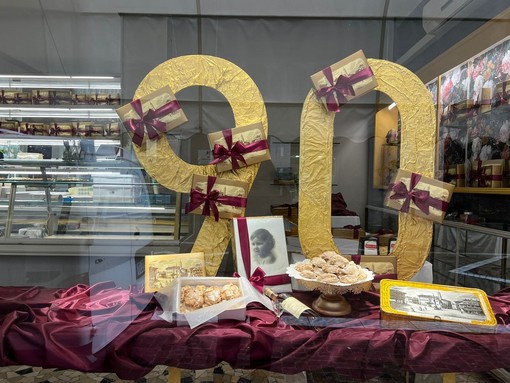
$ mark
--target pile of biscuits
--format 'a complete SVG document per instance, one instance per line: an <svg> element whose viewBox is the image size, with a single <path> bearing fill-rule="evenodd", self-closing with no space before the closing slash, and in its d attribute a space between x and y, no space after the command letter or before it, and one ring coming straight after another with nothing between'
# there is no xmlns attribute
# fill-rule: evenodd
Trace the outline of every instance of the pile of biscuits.
<svg viewBox="0 0 510 383"><path fill-rule="evenodd" d="M343 256L332 251L326 251L319 256L299 262L294 265L294 269L304 278L324 283L333 284L339 283L348 284L354 284L362 281L367 278L367 274L363 268L351 261L349 261Z"/></svg>
<svg viewBox="0 0 510 383"><path fill-rule="evenodd" d="M181 303L180 312L184 313L192 311L219 303L223 301L229 300L241 297L241 290L239 286L233 283L229 283L222 286L215 286L195 285L197 286L186 285L181 288L180 295L180 301Z"/></svg>

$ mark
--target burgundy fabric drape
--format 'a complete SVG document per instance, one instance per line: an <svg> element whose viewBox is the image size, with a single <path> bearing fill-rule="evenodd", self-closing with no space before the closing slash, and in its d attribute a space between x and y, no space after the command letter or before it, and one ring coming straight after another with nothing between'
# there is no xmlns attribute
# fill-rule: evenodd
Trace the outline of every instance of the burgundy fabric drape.
<svg viewBox="0 0 510 383"><path fill-rule="evenodd" d="M106 281L93 286L79 285L63 290L34 287L0 287L0 364L5 365L27 365L79 370L85 372L115 372L121 379L138 379L160 364L188 369L201 369L215 367L220 361L226 361L236 368L258 368L290 374L306 370L334 369L354 379L366 379L382 374L384 364L390 363L408 371L426 373L483 371L510 366L510 289L503 290L489 298L498 321L498 327L491 333L453 324L430 322L392 321L380 320L379 296L374 293L347 296L354 310L347 318L319 318L317 324L325 327L316 333L304 320L297 320L291 316L278 319L268 310L257 304L249 304L245 323L231 320L204 324L192 330L187 327L176 327L171 323L158 319L159 307L152 295L118 288ZM315 295L297 294L300 299L310 304Z"/></svg>

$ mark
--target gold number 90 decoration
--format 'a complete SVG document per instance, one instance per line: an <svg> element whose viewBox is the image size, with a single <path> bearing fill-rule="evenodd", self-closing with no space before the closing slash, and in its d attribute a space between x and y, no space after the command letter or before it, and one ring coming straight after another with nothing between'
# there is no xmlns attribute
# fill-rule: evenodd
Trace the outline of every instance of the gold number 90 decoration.
<svg viewBox="0 0 510 383"><path fill-rule="evenodd" d="M236 126L246 125L257 122L261 122L267 136L267 116L263 99L255 83L245 72L231 62L217 57L202 55L191 55L176 58L166 61L155 68L144 78L135 92L134 99L144 96L168 84L174 93L191 86L204 86L212 88L223 94L232 108ZM193 165L184 161L177 156L165 138L155 141L155 148L148 151L132 145L139 161L149 174L159 183L168 189L183 193L189 193L192 183L193 174L218 176L214 165ZM231 238L231 221L227 219L220 219L217 223L212 217L206 217L193 246L192 252L204 252L206 259L206 275L215 275ZM255 164L250 166L239 169L235 172L226 172L221 174L222 178L239 180L249 183L250 189L261 164Z"/></svg>
<svg viewBox="0 0 510 383"><path fill-rule="evenodd" d="M331 233L331 209L333 124L336 114L327 112L311 89L304 103L301 118L300 134L299 193L299 237L304 254L309 258L316 256L327 250L339 252ZM370 59L368 61L377 79L378 85L376 89L385 93L397 103L401 119L401 142L400 167L433 178L434 169L435 121L434 107L430 94L419 78L407 69L397 64L382 60ZM432 238L432 222L421 218L399 213L399 226L397 243L393 253L397 258L398 279L409 279L419 271L428 255ZM360 175L350 174L353 179ZM341 118L341 110L337 117Z"/></svg>
<svg viewBox="0 0 510 383"><path fill-rule="evenodd" d="M304 254L310 258L328 250L339 252L333 240L331 232L331 207L333 124L336 114L327 112L311 89L304 103L301 117L300 140L299 237ZM215 89L224 95L232 107L236 125L245 125L261 121L267 135L267 117L264 102L255 84L247 74L231 62L216 57L201 55L191 55L168 60L155 68L143 79L135 93L134 98L139 98L168 84L175 93L190 86L206 86ZM432 178L434 169L435 115L431 96L419 78L402 66L383 60L368 59L379 85L376 89L385 93L397 103L401 118L401 167ZM162 185L177 192L189 193L193 174L217 175L214 165L201 166L189 164L182 160L174 153L167 140L162 139L155 142L155 150L147 151L133 146L138 159L149 175ZM432 221L400 213L398 241L393 254L398 257L398 279L409 279L421 268L428 254L432 237ZM230 219L221 219L217 222L207 216L191 251L205 253L207 275L215 275L231 237ZM220 177L248 182L251 187L259 168L259 163L233 172L222 173Z"/></svg>

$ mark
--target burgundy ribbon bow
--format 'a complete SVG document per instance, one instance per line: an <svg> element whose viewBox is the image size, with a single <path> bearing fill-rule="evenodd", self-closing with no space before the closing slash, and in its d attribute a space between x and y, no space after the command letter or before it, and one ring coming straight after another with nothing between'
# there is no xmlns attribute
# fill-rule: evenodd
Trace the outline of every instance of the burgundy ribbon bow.
<svg viewBox="0 0 510 383"><path fill-rule="evenodd" d="M358 239L359 237L359 232L361 228L361 225L346 225L342 228L346 229L350 229L353 230L353 239Z"/></svg>
<svg viewBox="0 0 510 383"><path fill-rule="evenodd" d="M203 204L202 215L210 216L212 211L215 221L219 221L219 211L216 203L238 207L246 207L247 199L242 197L224 196L220 195L219 191L214 189L213 188L217 178L212 176L208 176L207 183L207 189L205 193L193 188L190 194L190 201L185 206L186 214L198 208Z"/></svg>
<svg viewBox="0 0 510 383"><path fill-rule="evenodd" d="M257 267L254 272L249 278L249 280L250 284L254 287L261 293L263 293L263 291L265 283L265 272L259 267ZM234 277L240 277L240 275L236 272L233 273Z"/></svg>
<svg viewBox="0 0 510 383"><path fill-rule="evenodd" d="M231 160L233 170L240 168L239 161L243 162L246 167L248 165L243 155L244 154L262 150L268 149L268 145L267 140L258 140L252 143L247 144L238 140L233 145L232 129L222 131L222 133L227 145L227 147L220 144L214 144L213 153L214 160L209 163L211 164L215 164L226 161L229 157Z"/></svg>
<svg viewBox="0 0 510 383"><path fill-rule="evenodd" d="M181 108L177 100L174 100L156 109L157 110L149 109L144 115L141 100L138 99L131 102L130 104L140 118L129 119L129 120L123 122L126 128L134 133L132 141L138 146L141 147L146 130L148 138L150 139L160 138L160 133L166 133L166 124L158 119L176 111Z"/></svg>
<svg viewBox="0 0 510 383"><path fill-rule="evenodd" d="M341 75L337 78L336 82L334 81L331 67L326 67L323 72L330 85L321 88L316 92L317 98L325 97L328 111L336 112L340 112L340 107L348 101L346 96L355 96L353 85L360 81L370 78L373 74L373 73L370 67L366 67L360 71L350 76Z"/></svg>
<svg viewBox="0 0 510 383"><path fill-rule="evenodd" d="M251 275L251 259L250 240L246 218L242 217L237 218L237 231L238 229L240 247L242 260L246 275L249 275L249 281L259 292L263 293L263 289L264 285L277 285L290 283L291 279L287 274L283 274L271 276L266 276L264 271L259 266ZM233 276L239 276L236 272Z"/></svg>
<svg viewBox="0 0 510 383"><path fill-rule="evenodd" d="M422 176L416 173L412 173L411 176L410 188L408 190L406 185L402 181L392 186L392 191L395 193L390 196L390 199L405 199L400 210L401 211L407 213L409 212L411 200L424 214L429 215L429 208L433 207L442 211L446 211L448 206L447 202L431 197L429 191L416 189L416 186L419 182Z"/></svg>

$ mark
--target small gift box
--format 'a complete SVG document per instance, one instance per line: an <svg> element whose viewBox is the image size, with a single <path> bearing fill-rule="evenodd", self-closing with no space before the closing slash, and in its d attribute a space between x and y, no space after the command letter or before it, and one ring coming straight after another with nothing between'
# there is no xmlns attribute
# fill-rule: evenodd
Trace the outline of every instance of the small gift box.
<svg viewBox="0 0 510 383"><path fill-rule="evenodd" d="M16 104L17 102L17 95L19 91L17 90L2 90L1 93L1 100L3 104Z"/></svg>
<svg viewBox="0 0 510 383"><path fill-rule="evenodd" d="M449 184L408 171L403 169L399 169L387 195L385 199L385 205L405 213L425 218L433 221L440 222L443 220L454 189L454 185Z"/></svg>
<svg viewBox="0 0 510 383"><path fill-rule="evenodd" d="M92 122L82 121L80 122L78 122L77 125L76 131L78 136L81 137L90 137L91 135L91 130L90 126L92 125Z"/></svg>
<svg viewBox="0 0 510 383"><path fill-rule="evenodd" d="M206 277L204 252L198 252L196 253L166 254L150 255L145 256L145 292L154 292L169 285L174 280L181 277Z"/></svg>
<svg viewBox="0 0 510 383"><path fill-rule="evenodd" d="M53 92L53 95L52 104L59 105L71 105L73 102L73 96L71 91L69 90L57 90Z"/></svg>
<svg viewBox="0 0 510 383"><path fill-rule="evenodd" d="M111 137L119 137L120 135L120 127L119 123L108 123L105 128L106 130L105 132L106 136Z"/></svg>
<svg viewBox="0 0 510 383"><path fill-rule="evenodd" d="M68 137L73 136L75 131L75 127L73 123L53 123L55 124L51 124L49 134L51 135L63 137Z"/></svg>
<svg viewBox="0 0 510 383"><path fill-rule="evenodd" d="M485 113L491 110L492 98L492 88L482 88L481 96L479 101L478 102L480 106L479 111L481 113Z"/></svg>
<svg viewBox="0 0 510 383"><path fill-rule="evenodd" d="M466 176L465 173L465 164L455 164L453 165L445 165L443 177L443 182L449 183L457 187L465 187Z"/></svg>
<svg viewBox="0 0 510 383"><path fill-rule="evenodd" d="M262 293L264 286L270 286L276 292L290 291L290 278L286 272L289 265L283 217L273 216L266 216L264 217L246 217L233 218L232 224L234 243L233 249L237 273L241 276L247 278L256 289Z"/></svg>
<svg viewBox="0 0 510 383"><path fill-rule="evenodd" d="M407 319L448 322L454 322L492 327L497 325L496 320L486 293L479 289L397 280L385 279L381 281L380 302L382 320L396 320Z"/></svg>
<svg viewBox="0 0 510 383"><path fill-rule="evenodd" d="M510 85L508 81L504 81L497 84L496 83L495 90L493 99L493 103L495 107L502 105L506 105L508 104L508 100L510 96Z"/></svg>
<svg viewBox="0 0 510 383"><path fill-rule="evenodd" d="M31 135L44 136L48 136L49 134L50 128L49 130L49 125L44 123L29 123L28 127L28 131L27 133Z"/></svg>
<svg viewBox="0 0 510 383"><path fill-rule="evenodd" d="M263 127L262 123L255 123L248 125L234 128L208 134L208 140L214 159L210 164L215 164L218 172L222 172L243 167L264 161L270 159L269 147Z"/></svg>
<svg viewBox="0 0 510 383"><path fill-rule="evenodd" d="M348 225L343 228L332 228L332 235L335 237L343 238L348 239L359 239L365 236L365 230L362 229L360 225Z"/></svg>
<svg viewBox="0 0 510 383"><path fill-rule="evenodd" d="M4 132L3 131L9 131L18 132L20 123L17 121L0 121L0 128L1 130L2 128L2 133L6 133Z"/></svg>
<svg viewBox="0 0 510 383"><path fill-rule="evenodd" d="M270 205L271 214L275 215L279 215L283 216L291 222L297 225L298 223L298 203L297 203L292 204Z"/></svg>
<svg viewBox="0 0 510 383"><path fill-rule="evenodd" d="M473 100L469 99L468 100L464 100L457 103L451 104L447 107L445 116L443 116L444 122L447 124L460 123L464 123L469 118L473 117L477 114L479 107Z"/></svg>
<svg viewBox="0 0 510 383"><path fill-rule="evenodd" d="M499 159L500 160L477 161L473 162L473 166L472 171L470 178L470 183L472 187L476 187L499 188L503 187L503 173L505 170L507 164L505 160Z"/></svg>
<svg viewBox="0 0 510 383"><path fill-rule="evenodd" d="M146 136L151 140L160 138L162 134L166 134L170 130L188 121L184 113L169 86L166 86L119 108L116 111L128 132L132 135L132 140L135 145L141 147Z"/></svg>
<svg viewBox="0 0 510 383"><path fill-rule="evenodd" d="M75 105L87 105L91 103L90 97L88 94L82 93L78 93L80 94L73 94L72 97L72 104Z"/></svg>
<svg viewBox="0 0 510 383"><path fill-rule="evenodd" d="M50 104L50 100L52 99L52 91L48 90L32 90L32 103L35 104Z"/></svg>
<svg viewBox="0 0 510 383"><path fill-rule="evenodd" d="M220 218L231 218L243 216L245 211L247 200L247 196L249 188L249 184L245 182L214 177L215 176L193 175L192 186L190 194L190 202L186 203L185 209L186 213L198 214L208 216L213 216L217 222Z"/></svg>
<svg viewBox="0 0 510 383"><path fill-rule="evenodd" d="M316 90L317 97L321 99L329 112L339 112L341 105L374 89L377 85L376 79L372 71L362 50L360 50L340 61L312 75L311 79Z"/></svg>
<svg viewBox="0 0 510 383"><path fill-rule="evenodd" d="M32 97L30 92L18 92L16 95L16 104L32 104Z"/></svg>
<svg viewBox="0 0 510 383"><path fill-rule="evenodd" d="M93 103L97 105L119 105L120 103L120 94L118 93L114 94L104 93L97 93L93 98Z"/></svg>

